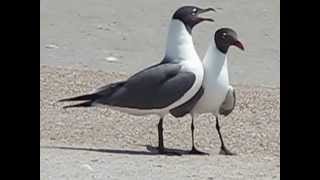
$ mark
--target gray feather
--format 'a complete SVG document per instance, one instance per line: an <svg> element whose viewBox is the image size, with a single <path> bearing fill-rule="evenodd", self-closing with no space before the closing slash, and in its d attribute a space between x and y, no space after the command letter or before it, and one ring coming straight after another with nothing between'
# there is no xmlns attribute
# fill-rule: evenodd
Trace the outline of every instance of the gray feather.
<svg viewBox="0 0 320 180"><path fill-rule="evenodd" d="M175 108L170 110L170 113L175 117L182 117L190 112L202 96L204 92L204 88L202 86L197 93L189 100L185 103Z"/></svg>
<svg viewBox="0 0 320 180"><path fill-rule="evenodd" d="M120 87L109 96L103 96L99 98L95 101L96 103L105 104L113 106L130 108L143 109L158 109L163 108L173 103L177 100L181 98L192 86L195 80L195 75L190 72L185 72L181 71L181 65L177 64L167 63L162 63L150 67L136 74L131 77Z"/></svg>
<svg viewBox="0 0 320 180"><path fill-rule="evenodd" d="M226 96L224 101L220 107L219 112L221 114L225 116L226 116L232 112L235 106L236 101L236 97L235 90L232 88L230 88Z"/></svg>

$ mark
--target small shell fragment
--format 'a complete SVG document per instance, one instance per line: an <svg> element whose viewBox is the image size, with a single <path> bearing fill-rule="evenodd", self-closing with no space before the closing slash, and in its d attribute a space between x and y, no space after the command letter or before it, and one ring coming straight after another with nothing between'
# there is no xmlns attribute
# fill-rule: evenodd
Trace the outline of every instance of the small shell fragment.
<svg viewBox="0 0 320 180"><path fill-rule="evenodd" d="M107 57L104 59L109 62L116 62L119 60L115 57L111 56Z"/></svg>
<svg viewBox="0 0 320 180"><path fill-rule="evenodd" d="M49 49L55 49L60 48L56 45L52 44L47 44L45 47Z"/></svg>
<svg viewBox="0 0 320 180"><path fill-rule="evenodd" d="M93 168L88 164L83 164L82 166L86 168L91 171L93 171Z"/></svg>

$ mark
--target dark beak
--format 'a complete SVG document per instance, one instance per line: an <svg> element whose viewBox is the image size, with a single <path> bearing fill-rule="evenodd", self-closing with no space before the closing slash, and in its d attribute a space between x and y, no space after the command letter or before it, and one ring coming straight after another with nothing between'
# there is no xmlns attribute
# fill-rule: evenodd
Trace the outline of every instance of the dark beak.
<svg viewBox="0 0 320 180"><path fill-rule="evenodd" d="M202 9L198 11L197 15L201 15L200 14L211 11L216 12L215 9L211 8L206 8L208 9ZM198 18L202 21L207 21L214 22L214 20L210 18L206 18L200 17L198 16Z"/></svg>
<svg viewBox="0 0 320 180"><path fill-rule="evenodd" d="M244 51L244 47L242 43L238 40L237 40L231 45L233 45Z"/></svg>
<svg viewBox="0 0 320 180"><path fill-rule="evenodd" d="M216 12L216 10L212 8L208 8L206 9L202 9L198 11L198 14L201 14L209 11L213 11Z"/></svg>

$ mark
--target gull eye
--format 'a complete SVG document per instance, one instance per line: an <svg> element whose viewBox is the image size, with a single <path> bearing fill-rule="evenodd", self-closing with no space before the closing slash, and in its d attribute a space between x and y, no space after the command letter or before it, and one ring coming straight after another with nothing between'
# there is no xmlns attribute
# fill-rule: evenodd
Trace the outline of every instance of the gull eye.
<svg viewBox="0 0 320 180"><path fill-rule="evenodd" d="M227 33L222 33L222 38L224 38L225 40Z"/></svg>
<svg viewBox="0 0 320 180"><path fill-rule="evenodd" d="M198 8L194 8L192 11L192 14L193 16L196 15L197 9Z"/></svg>

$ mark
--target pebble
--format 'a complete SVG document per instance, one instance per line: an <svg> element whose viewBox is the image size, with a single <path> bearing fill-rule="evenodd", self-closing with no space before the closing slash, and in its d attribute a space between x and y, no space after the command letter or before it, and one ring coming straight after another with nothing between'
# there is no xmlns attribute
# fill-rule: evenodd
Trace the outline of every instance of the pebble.
<svg viewBox="0 0 320 180"><path fill-rule="evenodd" d="M97 29L101 30L110 31L110 28L107 27L102 25L98 25L97 28Z"/></svg>

